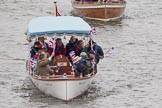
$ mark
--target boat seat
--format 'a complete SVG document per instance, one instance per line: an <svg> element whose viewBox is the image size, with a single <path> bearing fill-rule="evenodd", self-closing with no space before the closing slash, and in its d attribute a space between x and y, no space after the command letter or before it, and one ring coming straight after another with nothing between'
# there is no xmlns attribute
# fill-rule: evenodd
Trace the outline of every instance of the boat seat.
<svg viewBox="0 0 162 108"><path fill-rule="evenodd" d="M65 56L57 56L53 58L55 59L54 60L53 64L54 66L58 66L59 68L59 72L62 72L67 73L72 71L72 65L71 67L69 59ZM55 71L55 70L54 69L54 71Z"/></svg>

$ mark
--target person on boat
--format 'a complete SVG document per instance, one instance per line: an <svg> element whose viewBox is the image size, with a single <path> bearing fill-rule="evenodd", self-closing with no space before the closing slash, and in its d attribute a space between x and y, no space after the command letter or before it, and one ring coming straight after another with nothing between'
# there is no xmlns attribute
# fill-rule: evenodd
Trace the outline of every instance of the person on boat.
<svg viewBox="0 0 162 108"><path fill-rule="evenodd" d="M91 60L85 52L81 52L80 57L82 57L81 62L87 63L86 64L86 65L88 69L88 74L91 73L92 69L91 68Z"/></svg>
<svg viewBox="0 0 162 108"><path fill-rule="evenodd" d="M47 55L48 58L50 55L48 51L47 53L47 49L45 47L43 48L39 48L38 53L39 55L42 54L42 53Z"/></svg>
<svg viewBox="0 0 162 108"><path fill-rule="evenodd" d="M73 59L74 69L75 74L77 77L80 76L82 73L83 77L88 74L88 69L86 63L86 62L81 61L82 58L78 56L77 56Z"/></svg>
<svg viewBox="0 0 162 108"><path fill-rule="evenodd" d="M94 51L95 55L96 63L99 63L99 60L104 58L104 53L102 49L99 45L95 44L97 43L92 40L91 42L91 39L88 43L88 45L84 47L83 52L86 52L88 54L92 49ZM91 44L92 42L92 46Z"/></svg>
<svg viewBox="0 0 162 108"><path fill-rule="evenodd" d="M48 44L48 43L45 42L45 38L43 37L38 37L39 47L40 48L46 48L48 52L49 47Z"/></svg>
<svg viewBox="0 0 162 108"><path fill-rule="evenodd" d="M44 76L52 74L51 73L50 67L49 66L50 62L52 59L52 57L56 54L53 52L50 57L47 58L47 57L46 53L41 53L39 57L39 59L37 65L37 75Z"/></svg>
<svg viewBox="0 0 162 108"><path fill-rule="evenodd" d="M91 50L88 52L88 56L91 64L91 72L94 72L92 71L97 70L97 61L95 53L93 50Z"/></svg>
<svg viewBox="0 0 162 108"><path fill-rule="evenodd" d="M38 50L40 49L39 46L39 42L35 42L33 46L34 47L31 47L30 53L32 58L33 58L37 59L38 57Z"/></svg>
<svg viewBox="0 0 162 108"><path fill-rule="evenodd" d="M61 39L62 38L57 38L56 41L55 56L61 55L65 56L66 54L66 48L65 48Z"/></svg>
<svg viewBox="0 0 162 108"><path fill-rule="evenodd" d="M77 49L76 44L78 40L75 36L71 36L70 41L69 39L69 43L67 43L66 48L66 52L67 50L66 55L68 56L71 51L75 51L75 54Z"/></svg>
<svg viewBox="0 0 162 108"><path fill-rule="evenodd" d="M83 40L79 40L77 43L76 55L79 56L80 56L81 53L84 47L84 45Z"/></svg>

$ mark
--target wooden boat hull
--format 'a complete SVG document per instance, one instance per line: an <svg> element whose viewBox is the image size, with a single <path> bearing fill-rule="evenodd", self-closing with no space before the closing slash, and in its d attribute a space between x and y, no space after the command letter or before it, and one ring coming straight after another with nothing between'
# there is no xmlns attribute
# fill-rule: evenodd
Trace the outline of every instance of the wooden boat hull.
<svg viewBox="0 0 162 108"><path fill-rule="evenodd" d="M78 78L70 79L55 79L49 80L51 79L47 80L49 79L44 80L35 78L34 77L30 75L30 77L35 86L41 91L48 95L50 95L57 98L62 100L67 101L71 100L79 96L85 92L88 88L91 83L92 79L92 77L86 78L76 79Z"/></svg>
<svg viewBox="0 0 162 108"><path fill-rule="evenodd" d="M122 17L126 6L126 2L125 4L114 4L98 5L88 4L84 5L80 4L75 4L73 3L74 10L74 14L78 16L87 18L91 19L100 20L106 21L118 19L118 18Z"/></svg>

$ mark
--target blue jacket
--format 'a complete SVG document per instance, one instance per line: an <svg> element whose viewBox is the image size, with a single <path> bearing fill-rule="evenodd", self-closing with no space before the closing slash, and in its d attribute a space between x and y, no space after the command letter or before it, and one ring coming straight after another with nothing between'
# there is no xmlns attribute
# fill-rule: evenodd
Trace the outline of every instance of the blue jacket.
<svg viewBox="0 0 162 108"><path fill-rule="evenodd" d="M104 53L102 49L99 45L95 44L93 48L93 49L95 53L95 58L98 64L100 57L101 56L105 57L104 56ZM91 49L92 51L91 47L88 47L87 51L88 53Z"/></svg>

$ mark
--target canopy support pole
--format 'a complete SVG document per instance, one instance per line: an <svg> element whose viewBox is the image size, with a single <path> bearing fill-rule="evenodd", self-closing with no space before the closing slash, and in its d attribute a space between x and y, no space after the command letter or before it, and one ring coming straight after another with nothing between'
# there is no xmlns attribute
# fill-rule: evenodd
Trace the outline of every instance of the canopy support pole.
<svg viewBox="0 0 162 108"><path fill-rule="evenodd" d="M57 12L56 7L56 1L54 1L54 16L57 16L57 13L56 10Z"/></svg>

